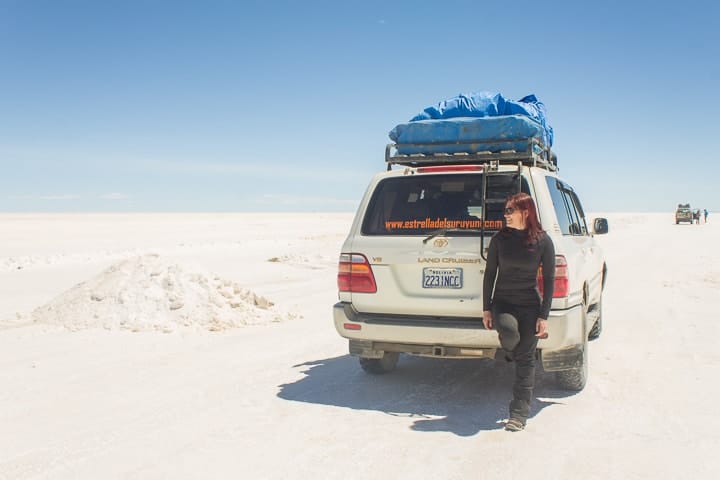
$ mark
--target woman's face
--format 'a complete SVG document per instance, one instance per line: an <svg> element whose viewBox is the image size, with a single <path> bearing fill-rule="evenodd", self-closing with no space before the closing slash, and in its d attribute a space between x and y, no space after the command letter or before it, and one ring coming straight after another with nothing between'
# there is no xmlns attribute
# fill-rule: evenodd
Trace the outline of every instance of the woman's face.
<svg viewBox="0 0 720 480"><path fill-rule="evenodd" d="M507 204L504 213L506 224L506 226L515 229L522 230L526 228L526 220L527 212L516 207Z"/></svg>

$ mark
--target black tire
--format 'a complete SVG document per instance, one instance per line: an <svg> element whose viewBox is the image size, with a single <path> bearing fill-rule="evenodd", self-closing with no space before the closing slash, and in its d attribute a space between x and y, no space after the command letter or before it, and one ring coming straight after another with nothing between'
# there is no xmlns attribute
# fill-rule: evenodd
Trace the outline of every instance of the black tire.
<svg viewBox="0 0 720 480"><path fill-rule="evenodd" d="M603 325L602 324L602 295L596 305L596 307L598 316L588 336L588 340L595 340L599 338L602 332Z"/></svg>
<svg viewBox="0 0 720 480"><path fill-rule="evenodd" d="M587 335L583 333L584 342L580 347L582 351L581 354L581 364L573 368L556 372L556 382L562 389L572 391L579 391L583 390L586 384L588 376L588 344ZM585 329L587 313L583 307L583 316L582 321L583 329Z"/></svg>
<svg viewBox="0 0 720 480"><path fill-rule="evenodd" d="M395 352L385 352L382 358L369 358L359 357L359 362L362 369L366 372L372 374L383 374L388 373L395 369L399 359L399 353Z"/></svg>

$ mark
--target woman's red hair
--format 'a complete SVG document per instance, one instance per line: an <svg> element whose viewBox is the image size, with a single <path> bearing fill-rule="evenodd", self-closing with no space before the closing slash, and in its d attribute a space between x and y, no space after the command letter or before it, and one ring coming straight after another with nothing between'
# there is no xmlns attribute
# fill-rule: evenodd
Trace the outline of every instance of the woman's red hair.
<svg viewBox="0 0 720 480"><path fill-rule="evenodd" d="M542 233L544 233L538 217L535 202L527 193L519 193L509 197L506 202L507 206L526 211L529 212L525 220L526 224L527 238L527 245L532 245L536 243Z"/></svg>

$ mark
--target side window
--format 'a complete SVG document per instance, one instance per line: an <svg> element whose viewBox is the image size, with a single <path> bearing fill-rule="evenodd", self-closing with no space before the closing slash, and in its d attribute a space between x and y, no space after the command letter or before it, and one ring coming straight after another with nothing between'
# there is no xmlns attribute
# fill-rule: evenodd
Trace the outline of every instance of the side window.
<svg viewBox="0 0 720 480"><path fill-rule="evenodd" d="M570 216L569 209L565 197L560 189L560 183L555 177L546 177L546 180L558 221L560 229L563 235L571 235L570 226L572 222Z"/></svg>
<svg viewBox="0 0 720 480"><path fill-rule="evenodd" d="M587 235L588 233L583 211L577 195L568 187L564 185L558 180L552 177L546 177L546 179L557 216L560 229L563 235Z"/></svg>
<svg viewBox="0 0 720 480"><path fill-rule="evenodd" d="M580 223L580 218L579 216L571 195L567 190L561 190L567 206L571 222L569 227L570 235L582 235L582 231Z"/></svg>
<svg viewBox="0 0 720 480"><path fill-rule="evenodd" d="M583 210L579 199L574 191L569 191L568 194L572 201L572 203L577 214L578 222L580 229L580 235L588 235L588 231Z"/></svg>

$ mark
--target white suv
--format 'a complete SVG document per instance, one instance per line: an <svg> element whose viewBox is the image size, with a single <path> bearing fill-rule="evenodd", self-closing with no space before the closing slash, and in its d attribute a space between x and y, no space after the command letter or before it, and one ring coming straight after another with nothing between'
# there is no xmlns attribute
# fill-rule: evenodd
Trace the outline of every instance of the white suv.
<svg viewBox="0 0 720 480"><path fill-rule="evenodd" d="M588 340L598 337L602 328L602 295L607 270L604 256L593 235L608 232L607 219L595 218L590 229L578 197L570 186L558 177L555 157L547 150L538 155L530 144L526 152L435 155L398 155L389 144L386 158L388 171L375 175L366 191L340 255L338 278L339 301L334 307L334 324L339 334L349 340L350 353L358 357L363 370L372 373L385 373L394 369L400 353L447 358L494 357L499 346L497 332L484 329L482 322L482 285L486 253L490 238L503 224L503 208L507 197L520 191L530 194L536 202L541 223L554 242L556 254L555 290L548 325L549 336L537 344L544 370L554 372L561 387L572 390L584 389L588 370Z"/></svg>

